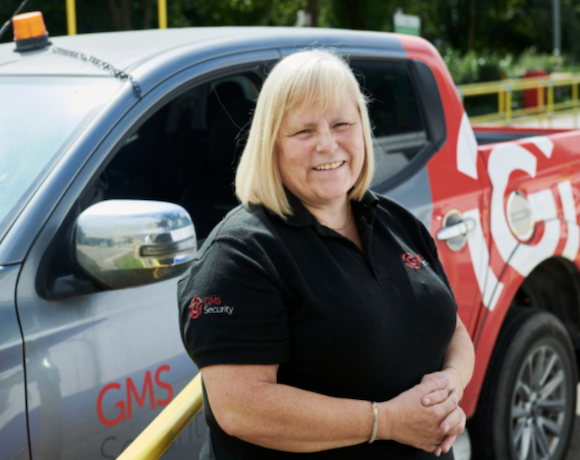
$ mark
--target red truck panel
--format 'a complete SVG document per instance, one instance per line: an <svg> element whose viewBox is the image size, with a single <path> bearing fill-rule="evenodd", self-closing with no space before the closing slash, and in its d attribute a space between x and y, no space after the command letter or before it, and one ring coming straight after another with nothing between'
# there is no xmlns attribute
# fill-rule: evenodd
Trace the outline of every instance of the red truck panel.
<svg viewBox="0 0 580 460"><path fill-rule="evenodd" d="M468 236L468 244L459 251L452 252L444 242L437 242L439 254L458 302L459 314L472 336L476 350L476 362L474 376L466 389L462 405L468 417L474 414L490 358L504 318L513 298L524 279L539 263L554 256L562 256L572 261L580 268L578 256L580 233L577 223L578 205L580 201L580 156L577 152L580 144L580 133L549 130L550 136L543 129L533 133L538 136L514 142L505 142L477 148L474 135L449 72L434 47L420 39L404 35L397 35L410 59L424 61L432 70L440 91L446 120L447 142L427 164L433 203L433 212L430 231L434 236L442 227L442 219L451 209L457 209L466 217L470 217L477 221L476 229ZM530 201L536 227L531 241L522 243L510 231L505 213L505 205L510 192L520 190Z"/></svg>

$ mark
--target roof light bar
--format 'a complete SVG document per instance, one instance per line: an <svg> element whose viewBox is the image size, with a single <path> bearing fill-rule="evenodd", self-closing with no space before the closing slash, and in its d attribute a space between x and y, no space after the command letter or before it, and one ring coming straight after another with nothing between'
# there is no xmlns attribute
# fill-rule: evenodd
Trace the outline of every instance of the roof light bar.
<svg viewBox="0 0 580 460"><path fill-rule="evenodd" d="M48 39L48 33L41 12L32 12L13 16L12 21L14 36L14 40L16 44L15 52L21 52L44 48L51 44Z"/></svg>

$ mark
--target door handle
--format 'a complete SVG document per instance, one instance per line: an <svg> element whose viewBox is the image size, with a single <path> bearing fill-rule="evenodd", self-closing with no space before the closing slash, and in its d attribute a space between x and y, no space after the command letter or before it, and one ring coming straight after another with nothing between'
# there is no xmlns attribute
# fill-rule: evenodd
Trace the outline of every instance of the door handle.
<svg viewBox="0 0 580 460"><path fill-rule="evenodd" d="M475 220L471 218L468 218L453 225L444 228L438 231L436 235L438 241L446 241L456 237L464 236L469 232L474 230L476 226Z"/></svg>

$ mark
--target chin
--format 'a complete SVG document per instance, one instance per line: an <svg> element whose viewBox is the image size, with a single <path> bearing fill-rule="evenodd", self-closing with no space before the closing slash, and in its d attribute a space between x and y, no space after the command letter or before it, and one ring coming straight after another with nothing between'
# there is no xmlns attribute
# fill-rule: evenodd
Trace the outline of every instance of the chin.
<svg viewBox="0 0 580 460"><path fill-rule="evenodd" d="M321 193L318 195L320 199L326 201L330 202L344 198L345 198L349 189L344 189L346 190L339 190L331 192L327 191L325 193Z"/></svg>

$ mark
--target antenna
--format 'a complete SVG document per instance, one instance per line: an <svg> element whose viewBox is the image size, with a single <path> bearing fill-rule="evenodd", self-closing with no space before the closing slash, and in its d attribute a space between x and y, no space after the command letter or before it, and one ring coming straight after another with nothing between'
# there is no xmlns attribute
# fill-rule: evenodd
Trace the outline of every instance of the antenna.
<svg viewBox="0 0 580 460"><path fill-rule="evenodd" d="M0 30L0 40L8 28L10 24L13 17L19 14L22 9L28 1L29 0L24 0L17 9L9 20L5 22L1 29Z"/></svg>

